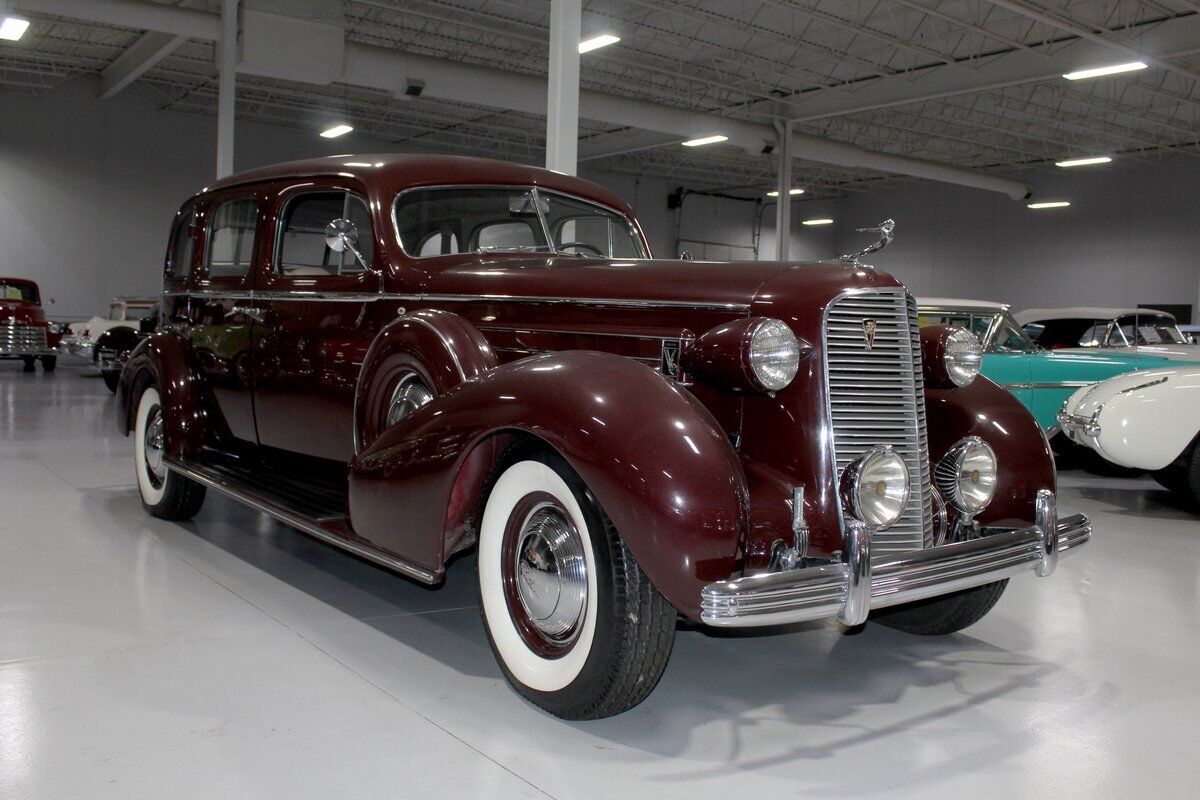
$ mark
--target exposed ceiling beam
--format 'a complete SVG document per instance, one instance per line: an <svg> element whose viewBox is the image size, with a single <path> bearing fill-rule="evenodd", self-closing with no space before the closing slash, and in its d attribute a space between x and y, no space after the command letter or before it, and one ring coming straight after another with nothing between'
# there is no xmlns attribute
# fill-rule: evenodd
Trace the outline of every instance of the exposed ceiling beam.
<svg viewBox="0 0 1200 800"><path fill-rule="evenodd" d="M146 32L101 72L101 83L100 98L105 99L113 97L136 80L187 41L187 37L157 32Z"/></svg>
<svg viewBox="0 0 1200 800"><path fill-rule="evenodd" d="M1071 70L1112 62L1112 50L1108 45L1078 38L1053 52L1041 47L1034 51L1018 50L973 61L933 67L915 74L907 81L873 80L860 83L854 90L826 91L796 98L805 112L794 120L802 122L829 117L853 114L912 103L998 89L1011 86L1057 79ZM1167 59L1192 50L1200 37L1200 14L1167 20L1146 31L1139 41L1142 47ZM986 63L986 69L980 69L980 63Z"/></svg>

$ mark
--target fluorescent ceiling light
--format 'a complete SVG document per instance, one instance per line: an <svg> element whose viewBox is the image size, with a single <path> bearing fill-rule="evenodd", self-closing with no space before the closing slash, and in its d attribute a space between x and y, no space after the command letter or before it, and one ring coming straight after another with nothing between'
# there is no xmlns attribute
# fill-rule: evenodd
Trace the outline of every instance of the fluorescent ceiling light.
<svg viewBox="0 0 1200 800"><path fill-rule="evenodd" d="M0 24L0 39L14 41L20 40L28 28L31 23L27 20L19 17L11 16L5 16Z"/></svg>
<svg viewBox="0 0 1200 800"><path fill-rule="evenodd" d="M1068 80L1079 80L1146 69L1149 65L1140 61L1113 65L1082 70L1064 74L1062 77Z"/></svg>
<svg viewBox="0 0 1200 800"><path fill-rule="evenodd" d="M586 53L600 48L614 44L620 41L620 37L606 33L581 41L578 46L578 50L580 54Z"/></svg>
<svg viewBox="0 0 1200 800"><path fill-rule="evenodd" d="M805 190L802 188L790 188L789 191L789 195L795 196L796 195L801 195L805 193ZM773 190L767 193L767 197L779 197L779 190Z"/></svg>
<svg viewBox="0 0 1200 800"><path fill-rule="evenodd" d="M1095 157L1087 157L1072 159L1056 162L1056 166L1065 168L1110 163L1113 159L1108 156L1097 156Z"/></svg>
<svg viewBox="0 0 1200 800"><path fill-rule="evenodd" d="M1029 209L1049 209L1066 207L1070 205L1069 201L1045 201L1026 204Z"/></svg>
<svg viewBox="0 0 1200 800"><path fill-rule="evenodd" d="M729 137L719 134L712 135L688 140L682 142L683 146L693 147L700 146L727 141Z"/></svg>
<svg viewBox="0 0 1200 800"><path fill-rule="evenodd" d="M320 136L326 138L334 138L339 137L354 130L355 129L351 126L345 123L336 125L325 130L320 133Z"/></svg>
<svg viewBox="0 0 1200 800"><path fill-rule="evenodd" d="M835 221L831 218L815 218L815 219L802 220L802 224L808 226L830 225Z"/></svg>

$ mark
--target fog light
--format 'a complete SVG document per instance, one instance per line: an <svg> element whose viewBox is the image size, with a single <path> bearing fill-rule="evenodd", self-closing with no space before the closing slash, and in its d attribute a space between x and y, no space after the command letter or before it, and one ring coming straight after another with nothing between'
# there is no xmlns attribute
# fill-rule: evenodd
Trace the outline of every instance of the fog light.
<svg viewBox="0 0 1200 800"><path fill-rule="evenodd" d="M970 436L956 443L939 463L934 472L934 480L940 492L960 512L972 516L984 510L994 497L997 479L997 460L990 446L978 437Z"/></svg>
<svg viewBox="0 0 1200 800"><path fill-rule="evenodd" d="M841 482L843 500L851 514L860 520L881 530L890 526L900 519L907 504L910 488L909 471L903 459L889 446L881 446L872 450L846 467Z"/></svg>

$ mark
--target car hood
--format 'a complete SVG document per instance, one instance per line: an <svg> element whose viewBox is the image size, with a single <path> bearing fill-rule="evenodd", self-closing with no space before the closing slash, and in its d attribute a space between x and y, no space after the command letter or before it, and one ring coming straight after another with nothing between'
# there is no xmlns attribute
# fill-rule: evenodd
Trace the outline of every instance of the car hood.
<svg viewBox="0 0 1200 800"><path fill-rule="evenodd" d="M8 301L0 301L0 324L21 324L44 325L45 321L42 309L38 306L27 303Z"/></svg>

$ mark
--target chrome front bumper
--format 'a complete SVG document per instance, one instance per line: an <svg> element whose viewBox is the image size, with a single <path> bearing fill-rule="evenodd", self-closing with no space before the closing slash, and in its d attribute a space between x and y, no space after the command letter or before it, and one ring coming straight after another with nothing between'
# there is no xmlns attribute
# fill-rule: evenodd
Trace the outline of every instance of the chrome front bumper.
<svg viewBox="0 0 1200 800"><path fill-rule="evenodd" d="M94 345L92 342L74 338L69 336L65 336L61 339L58 349L59 354L73 356L90 361L93 359L93 349Z"/></svg>
<svg viewBox="0 0 1200 800"><path fill-rule="evenodd" d="M1059 556L1089 542L1093 526L1083 514L1057 520L1054 496L1045 489L1038 499L1038 523L1026 528L993 532L983 529L983 536L871 562L869 532L863 525L848 525L842 562L751 576L709 584L702 589L701 618L705 624L721 627L748 627L800 622L835 617L848 626L864 623L870 610L912 602L989 583L1031 570L1042 577L1053 573Z"/></svg>

